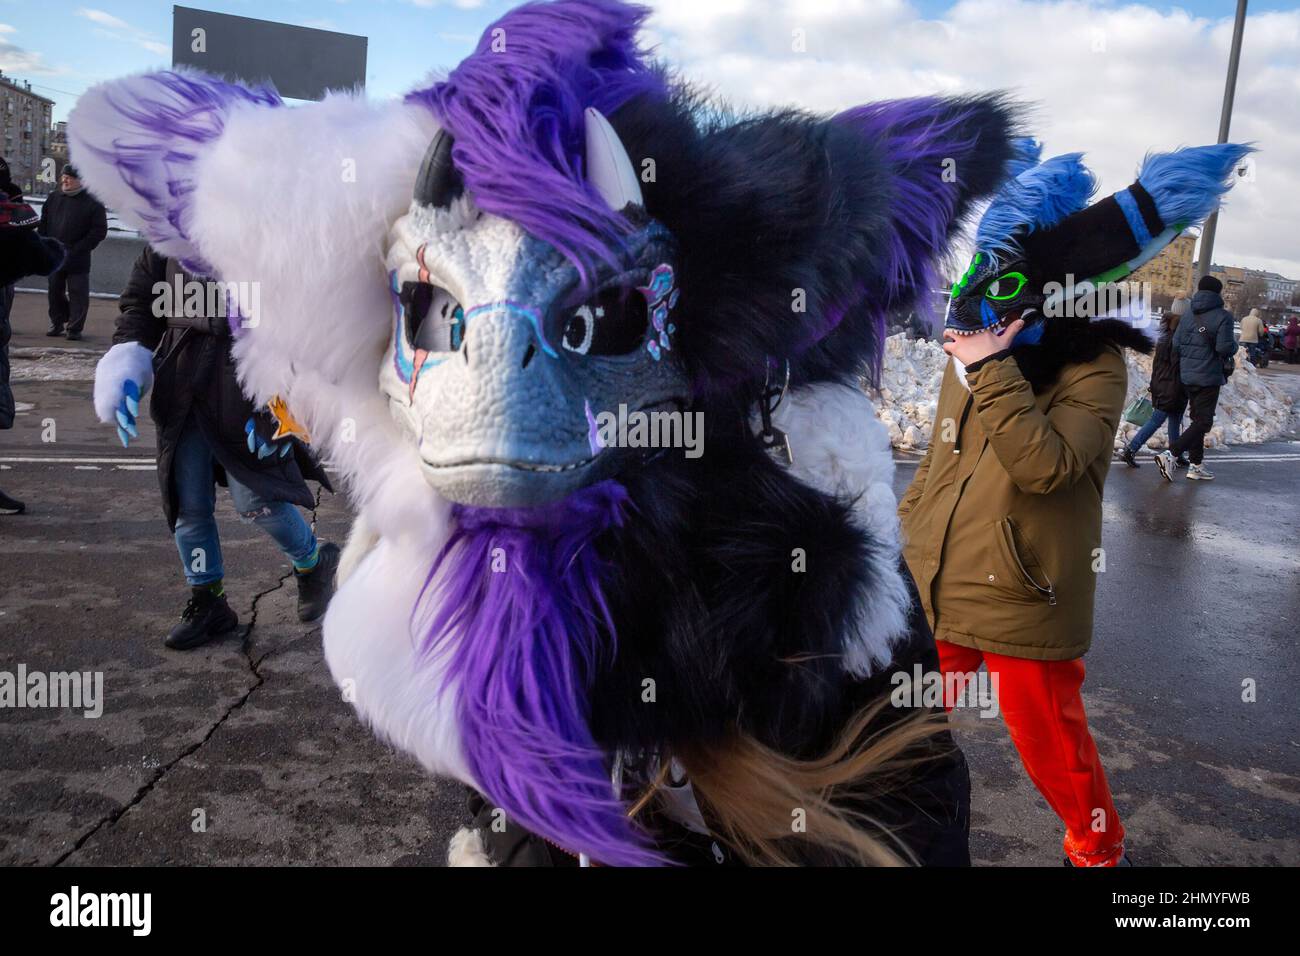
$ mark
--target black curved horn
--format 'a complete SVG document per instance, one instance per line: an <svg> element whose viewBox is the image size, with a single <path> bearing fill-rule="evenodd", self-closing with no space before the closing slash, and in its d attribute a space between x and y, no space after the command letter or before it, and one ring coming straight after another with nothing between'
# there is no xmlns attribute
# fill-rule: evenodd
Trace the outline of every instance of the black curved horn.
<svg viewBox="0 0 1300 956"><path fill-rule="evenodd" d="M463 181L452 160L453 137L441 128L431 141L415 183L414 200L418 203L436 208L444 208L463 193Z"/></svg>

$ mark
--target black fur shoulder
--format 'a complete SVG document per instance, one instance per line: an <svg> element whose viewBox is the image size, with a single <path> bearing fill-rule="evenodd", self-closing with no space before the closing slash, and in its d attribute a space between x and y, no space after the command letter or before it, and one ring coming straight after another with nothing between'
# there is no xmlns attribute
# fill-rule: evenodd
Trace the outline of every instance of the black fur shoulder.
<svg viewBox="0 0 1300 956"><path fill-rule="evenodd" d="M672 98L634 98L609 117L642 179L647 212L670 229L680 246L678 324L683 358L697 395L706 399L761 385L769 360L791 363L793 385L852 378L879 359L884 314L907 307L932 287L928 264L946 253L949 240L974 203L1001 184L1018 130L1019 108L1002 94L876 103L829 117L788 109L738 117L707 107L690 87L675 87Z"/></svg>
<svg viewBox="0 0 1300 956"><path fill-rule="evenodd" d="M1109 319L1092 321L1086 318L1048 319L1043 337L1038 344L1013 347L1012 353L1022 374L1037 393L1055 382L1060 372L1066 365L1092 362L1107 348L1128 348L1143 354L1151 354L1155 344L1144 332L1121 320Z"/></svg>
<svg viewBox="0 0 1300 956"><path fill-rule="evenodd" d="M627 480L636 518L606 534L600 543L614 570L604 592L619 628L613 666L598 678L592 694L592 729L604 747L651 747L664 742L714 740L739 729L784 752L801 755L840 727L846 685L842 647L858 597L875 587L869 557L879 544L852 522L848 503L833 499L793 479L752 439L740 445L717 441L709 454L694 460L669 455Z"/></svg>

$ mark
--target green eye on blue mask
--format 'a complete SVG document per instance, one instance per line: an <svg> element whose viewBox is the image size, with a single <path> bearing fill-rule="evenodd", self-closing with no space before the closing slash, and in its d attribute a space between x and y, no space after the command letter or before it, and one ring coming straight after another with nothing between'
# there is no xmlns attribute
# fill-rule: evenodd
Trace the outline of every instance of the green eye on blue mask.
<svg viewBox="0 0 1300 956"><path fill-rule="evenodd" d="M1028 281L1024 274L1017 272L1009 272L999 276L991 282L984 293L986 298L996 301L1007 301L1013 299L1019 295Z"/></svg>

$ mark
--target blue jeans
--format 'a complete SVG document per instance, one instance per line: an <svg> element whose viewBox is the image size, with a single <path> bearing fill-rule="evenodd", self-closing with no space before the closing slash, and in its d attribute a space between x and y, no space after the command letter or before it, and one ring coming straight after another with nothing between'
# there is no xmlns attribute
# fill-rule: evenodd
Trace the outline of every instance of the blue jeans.
<svg viewBox="0 0 1300 956"><path fill-rule="evenodd" d="M1167 419L1168 422L1169 445L1177 441L1181 432L1182 412L1171 415L1156 408L1147 424L1142 427L1129 443L1127 447L1130 453L1136 454Z"/></svg>
<svg viewBox="0 0 1300 956"><path fill-rule="evenodd" d="M224 572L218 529L214 514L215 500L214 462L212 452L201 431L191 420L184 427L174 456L173 475L178 501L178 509L174 535L187 582L192 586L211 584L222 579ZM228 474L229 488L233 504L242 517L251 521L268 534L297 567L316 552L317 542L313 531L296 506L287 502L268 502Z"/></svg>

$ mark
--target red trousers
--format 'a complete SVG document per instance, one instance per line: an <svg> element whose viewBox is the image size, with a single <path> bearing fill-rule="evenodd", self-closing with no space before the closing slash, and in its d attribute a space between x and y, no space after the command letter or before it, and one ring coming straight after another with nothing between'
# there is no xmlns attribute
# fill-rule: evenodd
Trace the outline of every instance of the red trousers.
<svg viewBox="0 0 1300 956"><path fill-rule="evenodd" d="M1084 661L1035 661L984 652L938 640L937 645L946 688L960 689L966 681L957 679L949 684L949 675L973 674L983 662L992 678L999 709L1028 774L1043 797L1065 824L1064 851L1076 866L1116 866L1123 854L1124 829L1116 812L1100 759L1088 726L1080 690L1085 674ZM946 709L952 710L954 700L945 700Z"/></svg>

